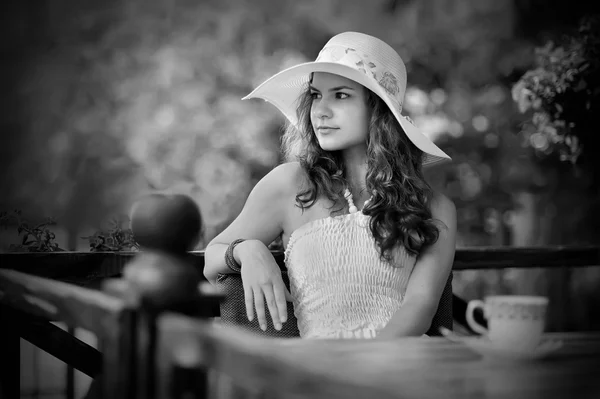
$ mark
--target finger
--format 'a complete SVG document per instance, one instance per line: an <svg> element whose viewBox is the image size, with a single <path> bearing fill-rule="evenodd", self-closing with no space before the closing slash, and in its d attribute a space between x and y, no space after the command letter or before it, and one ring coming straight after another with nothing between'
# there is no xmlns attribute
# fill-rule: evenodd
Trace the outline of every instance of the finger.
<svg viewBox="0 0 600 399"><path fill-rule="evenodd" d="M279 283L274 285L274 292L275 300L279 314L279 317L282 323L285 323L287 320L287 310L286 293L287 289L283 283Z"/></svg>
<svg viewBox="0 0 600 399"><path fill-rule="evenodd" d="M261 329L266 332L267 325L265 313L264 303L264 299L262 291L260 287L256 288L253 287L254 301L257 318Z"/></svg>
<svg viewBox="0 0 600 399"><path fill-rule="evenodd" d="M281 326L280 317L277 303L276 302L275 295L273 291L273 286L269 284L263 287L263 290L267 304L271 317L274 326L276 330L280 330Z"/></svg>
<svg viewBox="0 0 600 399"><path fill-rule="evenodd" d="M245 304L247 315L249 321L252 321L254 317L254 303L253 292L252 287L244 285L243 287L244 291Z"/></svg>

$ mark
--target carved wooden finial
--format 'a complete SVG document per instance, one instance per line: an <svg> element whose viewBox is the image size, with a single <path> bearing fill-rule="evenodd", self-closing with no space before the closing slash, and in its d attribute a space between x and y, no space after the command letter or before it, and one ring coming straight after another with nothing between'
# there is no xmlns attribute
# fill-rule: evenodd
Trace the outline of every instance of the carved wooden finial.
<svg viewBox="0 0 600 399"><path fill-rule="evenodd" d="M136 242L144 249L158 250L170 253L179 254L192 250L197 243L202 232L202 219L199 207L193 199L188 196L180 194L150 194L140 199L133 204L130 214L131 226Z"/></svg>
<svg viewBox="0 0 600 399"><path fill-rule="evenodd" d="M192 198L179 194L151 194L139 200L134 204L130 213L132 233L142 249L124 269L123 276L134 295L142 301L144 306L159 310L170 309L191 301L198 296L198 286L201 280L200 272L195 268L187 254L196 244L202 232L202 218L199 208Z"/></svg>

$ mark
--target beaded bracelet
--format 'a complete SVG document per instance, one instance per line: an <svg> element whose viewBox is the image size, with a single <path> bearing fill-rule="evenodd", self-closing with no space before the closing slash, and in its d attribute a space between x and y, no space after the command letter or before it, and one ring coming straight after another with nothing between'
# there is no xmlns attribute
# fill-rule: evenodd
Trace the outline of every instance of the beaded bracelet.
<svg viewBox="0 0 600 399"><path fill-rule="evenodd" d="M235 259L233 255L233 251L236 246L246 239L236 239L230 243L225 253L225 263L228 268L234 272L240 274L241 272L241 266Z"/></svg>

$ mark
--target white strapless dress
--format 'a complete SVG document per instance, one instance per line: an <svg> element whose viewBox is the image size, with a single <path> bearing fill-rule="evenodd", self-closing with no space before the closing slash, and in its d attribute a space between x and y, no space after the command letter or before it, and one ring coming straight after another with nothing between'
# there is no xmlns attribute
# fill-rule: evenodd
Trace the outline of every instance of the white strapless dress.
<svg viewBox="0 0 600 399"><path fill-rule="evenodd" d="M398 252L395 266L380 260L378 249L368 227L369 217L360 212L315 220L300 227L291 234L285 253L285 262L287 267L295 314L301 338L374 338L386 325L397 310L401 307L409 278L417 259L402 248Z"/></svg>

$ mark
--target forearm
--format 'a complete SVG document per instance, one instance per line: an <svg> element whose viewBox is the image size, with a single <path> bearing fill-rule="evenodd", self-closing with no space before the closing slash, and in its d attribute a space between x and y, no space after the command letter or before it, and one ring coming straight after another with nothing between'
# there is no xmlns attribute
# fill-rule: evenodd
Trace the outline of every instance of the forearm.
<svg viewBox="0 0 600 399"><path fill-rule="evenodd" d="M205 258L204 275L210 283L214 285L219 274L230 274L235 273L225 264L225 252L227 251L229 244L215 243L210 243L205 250ZM251 240L249 239L238 244L233 251L233 256L236 262L240 265L242 264L240 257L240 250L249 245L249 251L256 247L256 245L266 247L260 240Z"/></svg>
<svg viewBox="0 0 600 399"><path fill-rule="evenodd" d="M426 333L431 324L435 310L432 310L430 305L419 301L410 302L406 301L402 306L392 317L384 329L379 333L378 338L387 339L408 336L420 336Z"/></svg>
<svg viewBox="0 0 600 399"><path fill-rule="evenodd" d="M204 269L203 271L204 275L211 284L215 285L218 274L228 274L233 272L226 266L224 256L229 244L214 243L207 246L204 253L205 261Z"/></svg>

